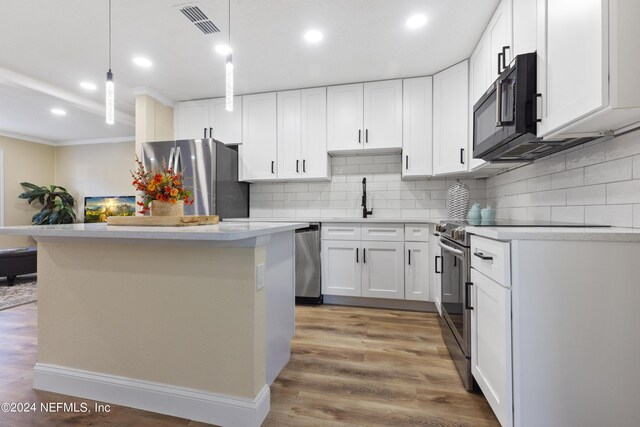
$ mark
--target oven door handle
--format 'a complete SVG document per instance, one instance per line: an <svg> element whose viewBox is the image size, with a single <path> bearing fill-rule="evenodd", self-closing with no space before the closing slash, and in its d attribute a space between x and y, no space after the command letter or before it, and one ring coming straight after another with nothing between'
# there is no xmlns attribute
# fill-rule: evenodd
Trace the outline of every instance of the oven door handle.
<svg viewBox="0 0 640 427"><path fill-rule="evenodd" d="M442 239L438 240L438 244L441 248L461 257L464 256L464 252L461 250L456 249L446 245L442 243Z"/></svg>

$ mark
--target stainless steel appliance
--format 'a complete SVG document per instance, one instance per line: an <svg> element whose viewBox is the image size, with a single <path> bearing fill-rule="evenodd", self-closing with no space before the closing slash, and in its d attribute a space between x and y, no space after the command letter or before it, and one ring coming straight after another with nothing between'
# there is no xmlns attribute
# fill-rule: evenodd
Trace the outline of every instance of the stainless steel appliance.
<svg viewBox="0 0 640 427"><path fill-rule="evenodd" d="M147 142L142 144L143 158L143 163L148 170L159 167L165 162L168 167L173 167L175 171L184 173L185 187L193 189L193 205L185 206L185 215L218 215L222 218L244 218L249 216L249 184L238 181L238 156L237 147L227 146L220 142L213 139Z"/></svg>
<svg viewBox="0 0 640 427"><path fill-rule="evenodd" d="M310 224L309 228L297 229L295 236L295 260L296 276L295 289L296 303L307 304L322 304L321 283L320 250L320 224Z"/></svg>
<svg viewBox="0 0 640 427"><path fill-rule="evenodd" d="M505 69L494 83L474 106L473 121L473 157L492 162L508 162L529 161L558 152L583 143L597 139L607 139L613 136L608 134L555 139L545 139L537 137L537 120L538 101L543 96L537 92L536 53L528 53L517 56Z"/></svg>
<svg viewBox="0 0 640 427"><path fill-rule="evenodd" d="M471 338L470 331L471 319L469 302L470 272L470 246L463 222L453 221L437 225L436 230L440 235L438 243L441 249L441 305L442 317L439 318L444 339L456 367L467 390L473 390L474 383L471 371Z"/></svg>
<svg viewBox="0 0 640 427"><path fill-rule="evenodd" d="M488 221L448 221L437 225L436 230L439 235L440 254L436 254L436 266L438 257L441 256L441 307L442 315L439 319L444 340L466 389L473 390L475 383L471 373L471 313L473 309L470 296L473 285L470 278L471 269L470 237L466 230L467 225L479 227L489 226L498 227L609 227L605 225L591 225L543 221L498 220Z"/></svg>

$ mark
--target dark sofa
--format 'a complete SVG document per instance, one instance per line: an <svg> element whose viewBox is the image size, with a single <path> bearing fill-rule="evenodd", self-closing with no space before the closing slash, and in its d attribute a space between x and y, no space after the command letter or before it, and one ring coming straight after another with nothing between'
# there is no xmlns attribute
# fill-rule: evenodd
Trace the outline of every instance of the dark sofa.
<svg viewBox="0 0 640 427"><path fill-rule="evenodd" d="M21 275L37 273L37 249L34 247L27 247L29 248L5 249L0 251L0 277L7 277L7 282L9 286L13 286L16 276Z"/></svg>

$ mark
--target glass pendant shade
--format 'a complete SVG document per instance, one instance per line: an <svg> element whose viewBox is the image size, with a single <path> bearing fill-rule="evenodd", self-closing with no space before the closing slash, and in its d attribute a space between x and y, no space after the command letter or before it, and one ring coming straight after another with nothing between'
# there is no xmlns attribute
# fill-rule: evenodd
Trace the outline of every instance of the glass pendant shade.
<svg viewBox="0 0 640 427"><path fill-rule="evenodd" d="M106 124L114 124L115 120L115 116L114 105L115 100L113 75L110 69L107 74L106 89Z"/></svg>

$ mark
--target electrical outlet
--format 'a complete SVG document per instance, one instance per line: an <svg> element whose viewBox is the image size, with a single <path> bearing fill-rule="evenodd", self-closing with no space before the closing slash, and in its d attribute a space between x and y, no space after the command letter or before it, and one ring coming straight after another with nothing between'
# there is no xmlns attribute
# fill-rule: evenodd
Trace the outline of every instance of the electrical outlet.
<svg viewBox="0 0 640 427"><path fill-rule="evenodd" d="M262 263L256 266L256 290L258 291L265 287L265 267L264 263Z"/></svg>

